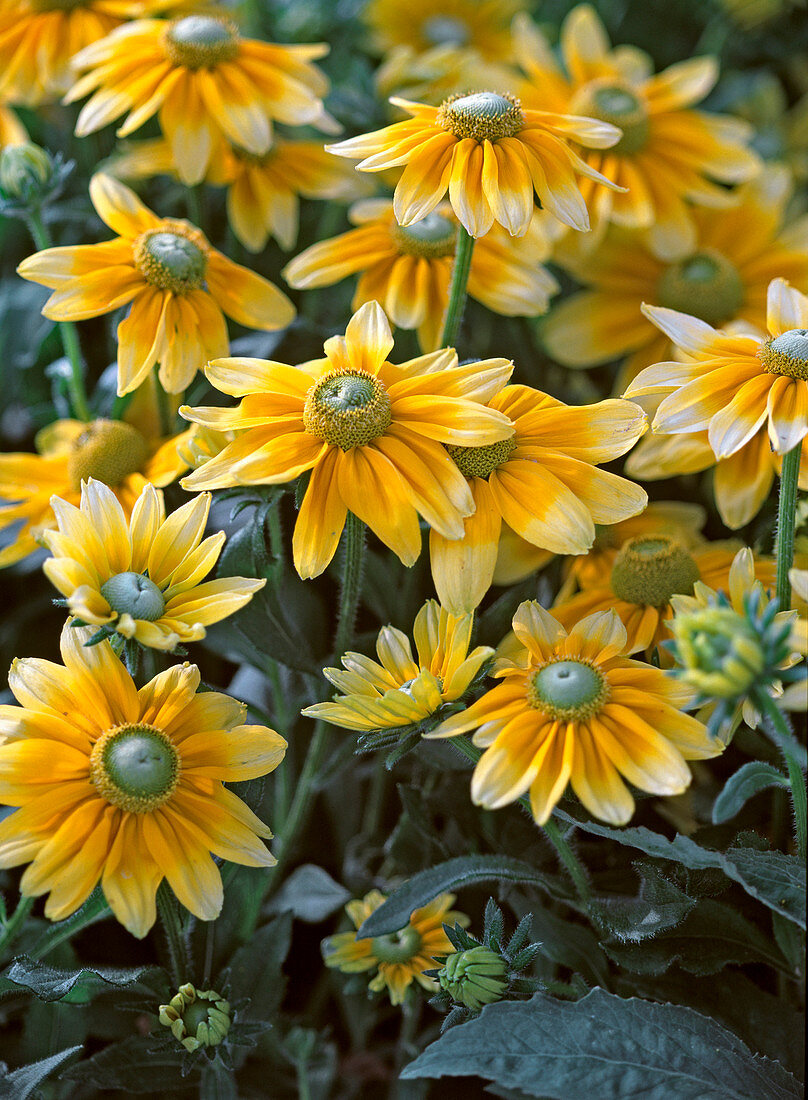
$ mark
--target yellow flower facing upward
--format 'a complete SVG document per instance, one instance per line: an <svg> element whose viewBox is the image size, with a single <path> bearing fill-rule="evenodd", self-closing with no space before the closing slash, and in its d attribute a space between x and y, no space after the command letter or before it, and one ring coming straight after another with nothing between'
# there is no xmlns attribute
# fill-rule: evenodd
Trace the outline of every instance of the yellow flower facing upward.
<svg viewBox="0 0 808 1100"><path fill-rule="evenodd" d="M210 855L252 867L269 867L276 861L262 841L272 833L224 784L261 777L279 766L287 743L271 728L243 724L247 707L219 692L196 693L201 681L198 669L188 663L167 669L139 690L107 642L85 647L92 630L65 625L60 642L64 666L33 658L14 661L9 677L10 687L21 706L0 706L0 801L19 808L0 824L0 867L30 863L20 882L22 894L35 897L49 892L44 915L58 921L75 912L99 882L115 917L136 937L144 937L155 922L155 892L164 877L182 905L201 920L215 920L221 909L223 893L220 871Z"/></svg>
<svg viewBox="0 0 808 1100"><path fill-rule="evenodd" d="M325 358L295 366L255 359L222 359L209 364L206 374L215 388L244 400L235 409L182 407L181 414L196 424L219 431L237 430L239 437L181 482L189 490L290 482L306 471L312 471L293 534L294 563L302 578L317 577L335 554L349 510L362 521L409 566L414 563L422 549L418 513L447 538L462 538L464 517L475 507L468 485L443 445L496 444L512 432L508 417L484 405L506 382L514 366L503 358L459 365L454 349L445 349L396 366L387 360L394 343L386 316L377 302L370 302L353 315L344 336L333 336L324 344Z"/></svg>
<svg viewBox="0 0 808 1100"><path fill-rule="evenodd" d="M204 638L206 626L220 621L245 605L266 582L262 579L226 577L203 581L216 564L226 537L223 531L203 539L210 506L210 494L202 494L166 517L163 494L148 483L135 503L129 522L113 490L92 478L82 484L80 508L56 497L50 500L59 529L42 533L42 540L53 556L43 564L43 571L66 599L70 613L89 625L103 627L149 647L169 651L180 644Z"/></svg>
<svg viewBox="0 0 808 1100"><path fill-rule="evenodd" d="M610 220L624 227L645 229L656 253L668 260L680 259L696 250L696 236L688 202L715 208L732 203L732 196L717 183L738 183L757 175L762 163L748 147L753 129L739 119L689 109L707 95L718 79L718 63L711 57L700 57L681 62L654 76L650 58L633 47L612 48L605 28L592 6L583 3L572 10L561 27L562 70L546 41L526 17L517 20L513 47L528 76L528 86L519 89L526 106L591 116L620 127L623 135L605 152L584 152L584 159L591 173L583 186L584 200L593 214L593 245ZM597 172L621 185L607 192L598 186Z"/></svg>
<svg viewBox="0 0 808 1100"><path fill-rule="evenodd" d="M54 290L43 308L44 315L56 321L77 320L98 316L131 304L128 315L118 326L118 392L120 396L137 388L158 363L160 383L168 393L182 393L208 359L228 353L229 345L224 313L243 325L264 330L282 329L292 321L295 311L289 299L269 281L228 259L211 246L201 231L182 219L161 219L146 207L130 189L109 175L99 174L91 179L90 195L101 220L119 235L112 240L98 244L50 248L26 258L18 267L19 275Z"/></svg>
<svg viewBox="0 0 808 1100"><path fill-rule="evenodd" d="M282 274L291 286L302 289L331 285L349 275L360 273L352 305L355 310L367 301L378 300L393 323L402 328L417 329L420 346L428 352L438 347L448 302L450 280L456 244L457 222L449 204L441 204L424 218L405 227L397 225L390 200L378 199L356 203L348 215L357 228L311 246L288 264ZM497 224L477 245L472 256L468 285L468 294L499 314L533 316L544 312L560 286L541 262L550 258L552 246L537 215L523 238L513 238Z"/></svg>
<svg viewBox="0 0 808 1100"><path fill-rule="evenodd" d="M523 108L519 100L508 92L482 91L448 97L439 107L394 98L390 101L412 117L382 129L327 147L331 153L360 160L357 169L374 172L405 166L394 193L394 214L399 224L406 227L432 212L448 191L452 210L472 237L484 236L496 221L515 237L527 233L534 210L534 189L545 209L566 225L582 231L590 229L587 208L575 178L577 172L609 188L616 186L589 166L571 149L570 141L592 148L606 148L618 142L620 131L605 121Z"/></svg>
<svg viewBox="0 0 808 1100"><path fill-rule="evenodd" d="M473 802L492 810L503 807L528 792L535 822L544 824L569 784L591 814L614 825L623 825L631 818L635 802L624 781L646 792L662 796L682 793L692 779L686 761L715 757L725 745L710 737L704 724L678 709L689 704L693 693L659 669L628 658L626 629L612 610L577 619L568 631L534 600L520 604L512 623L517 641L512 658L500 658L493 674L503 681L465 711L448 718L430 737L451 737L474 730L473 744L485 750L474 771L471 790Z"/></svg>
<svg viewBox="0 0 808 1100"><path fill-rule="evenodd" d="M181 16L169 22L146 18L124 26L80 52L72 61L77 70L86 70L64 98L69 103L93 93L79 114L75 134L84 137L127 113L117 133L121 138L134 132L156 114L162 131L171 145L177 169L184 183L200 183L223 138L258 156L266 155L272 144L274 120L293 125L312 124L333 133L336 124L325 112L321 98L328 89L328 81L311 62L329 52L326 45L279 45L240 37L235 25L227 16L204 13Z"/></svg>
<svg viewBox="0 0 808 1100"><path fill-rule="evenodd" d="M325 720L348 729L366 731L414 725L435 714L445 703L454 702L464 694L484 663L495 651L482 645L469 652L473 621L473 615L452 616L434 600L428 600L418 613L413 628L417 660L413 656L409 638L393 626L384 626L375 645L380 664L356 652L348 652L341 659L344 670L329 668L323 670L327 679L343 693L332 701L315 704L302 711L304 715Z"/></svg>
<svg viewBox="0 0 808 1100"><path fill-rule="evenodd" d="M398 0L370 0L363 11L363 18L372 31L372 47L382 55L404 46L421 55L437 48L451 47L456 50L472 50L487 61L509 61L512 53L510 26L514 15L526 7L524 0L438 0L412 0L405 6Z"/></svg>
<svg viewBox="0 0 808 1100"><path fill-rule="evenodd" d="M326 966L349 974L377 970L368 987L374 992L387 991L393 1005L402 1004L409 987L415 982L430 993L438 991L438 984L422 972L434 968L434 956L453 953L454 948L443 929L442 924L467 926L470 920L465 914L451 909L456 895L443 893L424 907L414 910L407 925L398 932L373 938L358 938L354 932L337 933L322 941L322 952ZM356 929L387 899L379 890L373 890L363 898L349 902L345 909Z"/></svg>

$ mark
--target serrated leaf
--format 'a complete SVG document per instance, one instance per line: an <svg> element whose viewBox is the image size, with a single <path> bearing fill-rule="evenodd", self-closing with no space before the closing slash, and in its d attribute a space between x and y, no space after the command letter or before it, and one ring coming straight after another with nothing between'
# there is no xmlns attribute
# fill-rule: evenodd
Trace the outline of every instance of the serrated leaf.
<svg viewBox="0 0 808 1100"><path fill-rule="evenodd" d="M51 1056L9 1072L5 1063L0 1062L0 1100L26 1100L45 1079L72 1057L81 1051L81 1046L73 1046Z"/></svg>
<svg viewBox="0 0 808 1100"><path fill-rule="evenodd" d="M445 1033L400 1074L405 1079L476 1075L505 1088L519 1089L528 1096L562 1100L586 1096L641 1097L645 1100L769 1100L795 1100L803 1094L798 1082L777 1063L753 1054L736 1036L710 1019L690 1009L632 998L625 1000L597 988L577 1002L559 1001L539 992L526 1002L501 1002L486 1006L478 1017Z"/></svg>
<svg viewBox="0 0 808 1100"><path fill-rule="evenodd" d="M177 1043L177 1049L155 1045L155 1037L137 1035L109 1045L89 1058L69 1068L62 1076L68 1080L77 1081L103 1089L118 1089L129 1093L160 1092L168 1096L174 1096L182 1090L192 1087L199 1079L198 1073L182 1078L182 1068L185 1052Z"/></svg>
<svg viewBox="0 0 808 1100"><path fill-rule="evenodd" d="M304 864L296 869L286 881L270 903L269 910L275 912L290 911L294 917L305 922L316 923L324 920L347 902L351 896L348 890L335 881L324 869L314 864Z"/></svg>
<svg viewBox="0 0 808 1100"><path fill-rule="evenodd" d="M151 967L129 968L117 968L97 967L72 970L55 968L25 956L16 958L0 975L0 995L9 988L24 988L29 990L40 1000L46 1002L61 1001L72 1004L87 1004L95 994L111 986L130 988L155 969Z"/></svg>
<svg viewBox="0 0 808 1100"><path fill-rule="evenodd" d="M712 810L712 820L714 824L722 824L732 819L742 808L748 800L761 791L773 787L789 788L788 778L772 765L759 761L752 761L740 768L727 782L715 801Z"/></svg>
<svg viewBox="0 0 808 1100"><path fill-rule="evenodd" d="M669 881L652 864L639 862L635 867L642 876L639 892L635 898L613 898L597 897L593 899L590 911L597 926L623 943L636 943L653 937L679 924L694 907L695 901Z"/></svg>

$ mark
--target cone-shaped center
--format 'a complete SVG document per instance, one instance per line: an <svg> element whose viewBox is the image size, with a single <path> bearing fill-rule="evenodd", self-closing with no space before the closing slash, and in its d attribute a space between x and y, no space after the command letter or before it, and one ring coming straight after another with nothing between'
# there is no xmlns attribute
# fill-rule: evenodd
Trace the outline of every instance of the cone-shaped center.
<svg viewBox="0 0 808 1100"><path fill-rule="evenodd" d="M808 381L808 329L792 329L769 341L761 347L757 354L768 373L787 376Z"/></svg>
<svg viewBox="0 0 808 1100"><path fill-rule="evenodd" d="M425 20L422 26L422 34L425 40L432 46L450 45L459 46L464 46L468 44L471 38L471 32L467 23L462 19L447 15L436 15Z"/></svg>
<svg viewBox="0 0 808 1100"><path fill-rule="evenodd" d="M239 49L238 37L235 26L228 20L206 15L197 14L176 19L166 29L164 41L167 56L173 64L194 70L206 67L211 68L236 56Z"/></svg>
<svg viewBox="0 0 808 1100"><path fill-rule="evenodd" d="M454 254L455 249L456 229L454 222L443 216L433 212L422 219L406 227L393 224L391 230L394 241L399 251L405 254L426 258L437 258Z"/></svg>
<svg viewBox="0 0 808 1100"><path fill-rule="evenodd" d="M369 373L359 370L348 370L328 374L317 383L308 394L303 411L304 426L308 432L346 451L354 447L366 445L383 434L392 421L391 402L384 385Z"/></svg>
<svg viewBox="0 0 808 1100"><path fill-rule="evenodd" d="M101 795L114 805L128 812L137 813L151 812L170 798L178 782L180 766L180 757L170 738L164 731L145 723L123 725L107 731L96 743L90 756L91 780Z"/></svg>
<svg viewBox="0 0 808 1100"><path fill-rule="evenodd" d="M146 576L135 572L123 572L112 577L102 585L100 591L112 609L120 615L127 614L136 620L157 621L165 610L165 600L159 587Z"/></svg>
<svg viewBox="0 0 808 1100"><path fill-rule="evenodd" d="M531 706L560 720L582 719L599 710L608 694L608 685L601 671L588 662L575 660L560 660L546 665L532 674L527 681L527 699Z"/></svg>
<svg viewBox="0 0 808 1100"><path fill-rule="evenodd" d="M572 105L574 113L589 117L593 117L621 128L623 134L619 141L609 149L609 153L630 154L640 151L647 143L650 131L648 113L644 104L633 91L621 85L589 86L581 90Z"/></svg>
<svg viewBox="0 0 808 1100"><path fill-rule="evenodd" d="M445 445L448 452L458 468L467 477L475 477L486 478L498 467L507 460L517 445L515 435L492 444L478 447L472 447L453 445Z"/></svg>
<svg viewBox="0 0 808 1100"><path fill-rule="evenodd" d="M436 123L460 139L473 138L479 142L517 135L524 127L524 118L519 100L509 94L500 94L486 91L460 96L451 97L443 102L436 117Z"/></svg>
<svg viewBox="0 0 808 1100"><path fill-rule="evenodd" d="M666 268L657 285L657 296L659 305L695 316L714 326L719 326L735 316L743 303L744 286L736 267L724 256L714 250L703 250Z"/></svg>
<svg viewBox="0 0 808 1100"><path fill-rule="evenodd" d="M418 951L422 942L420 934L415 928L410 925L395 933L373 938L371 944L373 954L380 962L389 963L403 963L409 961Z"/></svg>
<svg viewBox="0 0 808 1100"><path fill-rule="evenodd" d="M118 421L100 419L90 423L73 443L68 460L68 472L72 486L76 489L80 488L81 482L92 477L112 487L118 486L131 474L141 471L149 456L149 447L145 438L131 425Z"/></svg>
<svg viewBox="0 0 808 1100"><path fill-rule="evenodd" d="M690 554L680 543L664 536L634 538L626 543L617 556L611 574L612 589L618 598L630 603L658 607L666 605L674 594L691 595L700 576L698 566Z"/></svg>
<svg viewBox="0 0 808 1100"><path fill-rule="evenodd" d="M151 285L180 294L199 287L203 284L207 265L207 257L203 249L188 236L191 231L167 222L168 227L148 231L138 238L134 246L134 260L139 271Z"/></svg>

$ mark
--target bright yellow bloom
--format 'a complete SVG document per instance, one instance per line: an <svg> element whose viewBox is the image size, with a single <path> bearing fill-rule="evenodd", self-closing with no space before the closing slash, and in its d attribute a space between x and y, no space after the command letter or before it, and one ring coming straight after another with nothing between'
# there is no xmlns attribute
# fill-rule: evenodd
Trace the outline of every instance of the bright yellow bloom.
<svg viewBox="0 0 808 1100"><path fill-rule="evenodd" d="M395 47L384 58L374 74L374 83L379 99L386 100L396 97L433 105L437 105L452 94L467 92L483 87L514 91L520 84L522 77L515 67L503 60L485 60L475 48L447 44L419 52L407 45ZM394 107L391 113L397 121L403 113Z"/></svg>
<svg viewBox="0 0 808 1100"><path fill-rule="evenodd" d="M185 220L159 218L141 203L133 191L109 175L97 174L90 182L91 198L100 218L120 236L99 244L50 248L29 257L18 266L19 275L54 290L42 310L52 320L79 320L101 315L132 303L128 315L118 326L118 394L126 394L139 386L157 363L162 387L170 393L181 393L208 359L226 354L230 347L223 312L243 325L264 330L282 329L292 321L295 311L289 299L269 281L228 259L210 245L203 233Z"/></svg>
<svg viewBox="0 0 808 1100"><path fill-rule="evenodd" d="M375 645L380 664L358 653L348 652L341 659L344 671L331 667L323 670L328 680L344 693L333 701L314 704L301 712L308 717L320 718L348 729L366 731L414 725L437 713L444 704L453 702L464 694L484 663L495 651L482 645L469 653L473 621L473 615L452 616L434 600L428 600L418 613L413 630L418 660L413 658L409 637L389 624L380 631Z"/></svg>
<svg viewBox="0 0 808 1100"><path fill-rule="evenodd" d="M325 112L321 98L328 89L328 81L311 62L329 52L326 45L279 45L240 37L230 18L206 13L182 16L170 22L146 18L129 24L81 51L73 60L76 70L86 70L64 99L69 103L94 92L79 114L75 134L88 135L127 113L116 135L129 136L157 113L161 130L171 144L177 169L184 183L200 183L223 138L260 157L270 151L274 120L293 125L311 124L334 133L335 124Z"/></svg>
<svg viewBox="0 0 808 1100"><path fill-rule="evenodd" d="M244 399L236 409L182 407L181 414L193 422L216 430L245 430L216 456L181 482L189 490L290 482L310 469L311 475L295 527L293 547L295 565L302 578L317 577L335 554L348 511L360 519L409 566L413 564L422 549L418 513L447 538L462 538L464 517L475 508L471 492L443 445L495 444L512 432L508 417L484 406L504 385L513 369L510 362L500 359L459 365L454 349L445 349L396 366L386 360L394 344L387 319L378 303L370 302L353 315L344 336L333 336L324 344L325 357L296 367L257 359L225 359L212 362L205 372L216 389Z"/></svg>
<svg viewBox="0 0 808 1100"><path fill-rule="evenodd" d="M360 160L357 169L374 172L405 165L394 194L394 214L400 225L407 227L433 211L448 191L450 204L465 229L474 237L484 236L496 221L515 237L526 234L533 215L535 190L543 207L564 224L583 231L590 229L587 208L575 179L576 172L610 188L615 185L587 165L571 148L569 140L593 148L609 147L619 140L619 131L608 123L544 110L526 110L512 94L482 91L449 97L438 107L393 98L391 102L413 116L405 121L326 147L335 154Z"/></svg>
<svg viewBox="0 0 808 1100"><path fill-rule="evenodd" d="M438 348L447 307L458 225L449 204L440 204L432 213L405 228L397 224L390 200L378 199L356 203L348 215L357 228L311 246L288 264L282 274L291 286L301 289L331 285L349 275L361 273L351 307L355 309L371 300L378 300L393 323L402 328L417 329L421 348L428 351ZM535 316L548 310L550 296L559 290L558 282L540 262L549 258L552 248L539 216L534 217L524 238L513 238L497 224L479 243L473 252L467 292L495 312L508 316Z"/></svg>
<svg viewBox="0 0 808 1100"><path fill-rule="evenodd" d="M4 104L0 104L0 148L10 145L21 144L28 141L28 135L26 129L13 111Z"/></svg>
<svg viewBox="0 0 808 1100"><path fill-rule="evenodd" d="M543 109L593 116L622 128L622 137L607 153L585 152L584 159L591 170L603 173L625 190L615 193L600 189L594 176L583 186L584 200L593 213L594 243L610 220L624 227L647 229L652 248L667 260L681 259L696 250L696 232L687 201L713 208L731 204L733 197L714 181L737 184L758 174L762 163L747 146L752 134L751 126L738 119L688 109L706 96L718 80L718 66L714 58L700 57L681 62L654 76L650 58L634 47L611 48L606 30L592 6L582 3L569 14L561 28L562 71L548 44L526 17L518 20L513 46L529 78L529 87L519 90L525 102Z"/></svg>
<svg viewBox="0 0 808 1100"><path fill-rule="evenodd" d="M398 0L369 0L362 17L372 30L372 47L381 54L387 54L398 47L407 46L420 55L436 48L470 49L488 61L509 61L512 51L510 27L514 15L526 7L525 0L438 0L411 0L405 5Z"/></svg>
<svg viewBox="0 0 808 1100"><path fill-rule="evenodd" d="M327 966L349 974L373 970L378 971L369 984L370 991L380 992L386 989L393 1005L401 1004L413 980L430 993L438 991L437 983L422 972L435 967L434 957L452 953L454 948L442 928L442 924L467 926L470 920L465 914L450 909L456 895L443 893L426 906L413 911L406 927L398 932L378 937L358 939L354 932L337 933L322 941L322 953ZM363 898L349 902L344 909L357 929L387 898L377 890L373 890Z"/></svg>
<svg viewBox="0 0 808 1100"><path fill-rule="evenodd" d="M203 578L214 568L225 540L224 531L203 539L210 506L210 494L202 494L166 517L163 494L148 483L134 505L129 522L113 490L92 478L82 484L80 508L55 497L50 500L59 529L42 533L42 540L53 556L42 565L46 575L66 599L71 614L96 627L108 627L110 631L157 649L172 651L177 645L205 638L205 627L226 618L247 603L266 580L240 577L221 577L203 583Z"/></svg>
<svg viewBox="0 0 808 1100"><path fill-rule="evenodd" d="M88 423L72 420L61 420L41 430L36 437L37 454L19 452L0 455L0 499L11 503L0 508L0 531L22 521L10 543L0 550L0 568L19 561L39 548L38 536L44 529L56 528L56 519L50 504L53 495L73 504L79 503L81 482L92 477L109 485L120 502L126 515L130 516L136 502L147 482L162 488L174 481L188 468L188 463L178 454L178 446L191 432L163 440L145 435L130 423L100 419Z"/></svg>
<svg viewBox="0 0 808 1100"><path fill-rule="evenodd" d="M99 881L114 915L135 936L143 938L155 922L155 893L164 876L181 904L201 920L215 920L222 907L221 875L210 854L250 867L270 866L276 861L261 840L272 833L223 783L259 778L279 766L287 743L271 728L243 724L247 707L219 692L196 693L201 678L197 667L187 664L170 667L139 690L107 641L91 647L83 645L93 631L67 625L60 640L64 666L33 658L13 662L8 685L22 706L0 706L0 729L7 739L0 746L0 801L19 808L0 824L0 867L31 863L21 879L22 894L34 897L49 892L44 915L58 921L76 911Z"/></svg>
<svg viewBox="0 0 808 1100"><path fill-rule="evenodd" d="M489 809L501 808L528 792L535 822L544 824L569 784L591 814L614 825L626 824L634 811L634 799L623 781L655 795L675 795L684 791L692 779L686 761L710 758L722 752L724 744L710 737L704 724L677 709L690 703L691 692L659 669L628 658L626 629L612 610L574 620L568 631L534 600L520 604L512 623L519 645L513 655L499 660L494 676L504 681L465 711L449 718L430 737L449 737L475 729L474 744L486 750L474 770L471 790L473 802Z"/></svg>
<svg viewBox="0 0 808 1100"><path fill-rule="evenodd" d="M488 403L510 419L515 426L509 438L489 446L449 446L449 453L468 480L476 511L465 520L463 539L448 540L436 529L429 534L433 581L442 604L456 616L474 610L492 583L503 523L531 544L555 553L584 554L592 545L596 536L595 524L617 523L643 510L648 496L640 486L596 467L625 453L646 429L646 418L640 407L621 400L606 400L590 406L572 407L528 386L508 386Z"/></svg>

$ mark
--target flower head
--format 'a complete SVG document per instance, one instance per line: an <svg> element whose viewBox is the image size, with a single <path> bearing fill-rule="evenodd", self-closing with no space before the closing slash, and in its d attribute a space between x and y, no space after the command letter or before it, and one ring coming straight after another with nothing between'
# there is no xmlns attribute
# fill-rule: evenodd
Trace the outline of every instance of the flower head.
<svg viewBox="0 0 808 1100"><path fill-rule="evenodd" d="M191 982L180 986L178 992L166 1005L159 1005L159 1022L171 1030L172 1035L191 1053L200 1048L219 1045L228 1034L231 1023L230 1004L215 990L198 990Z"/></svg>
<svg viewBox="0 0 808 1100"><path fill-rule="evenodd" d="M115 917L139 938L154 924L156 889L164 877L182 905L201 920L216 919L223 903L221 875L210 854L248 866L269 866L276 862L261 840L272 833L223 783L256 778L274 770L282 760L287 742L271 729L243 724L246 707L219 692L196 693L200 683L199 669L186 663L159 674L139 691L107 641L91 647L83 645L92 631L66 625L61 635L63 666L35 658L14 661L9 677L10 687L21 706L0 706L0 800L18 808L0 824L0 867L30 863L20 882L23 895L49 894L44 915L58 921L76 911L99 881Z"/></svg>
<svg viewBox="0 0 808 1100"><path fill-rule="evenodd" d="M372 45L380 53L386 54L407 45L420 55L435 49L471 50L486 60L508 61L512 51L510 27L514 15L525 8L524 0L444 0L437 6L431 0L414 0L405 7L397 0L370 0L364 11L364 18L372 32Z"/></svg>
<svg viewBox="0 0 808 1100"><path fill-rule="evenodd" d="M437 979L440 986L452 999L475 1012L479 1012L483 1006L501 1000L509 984L507 960L482 944L463 951L459 951L449 955L440 970Z"/></svg>

